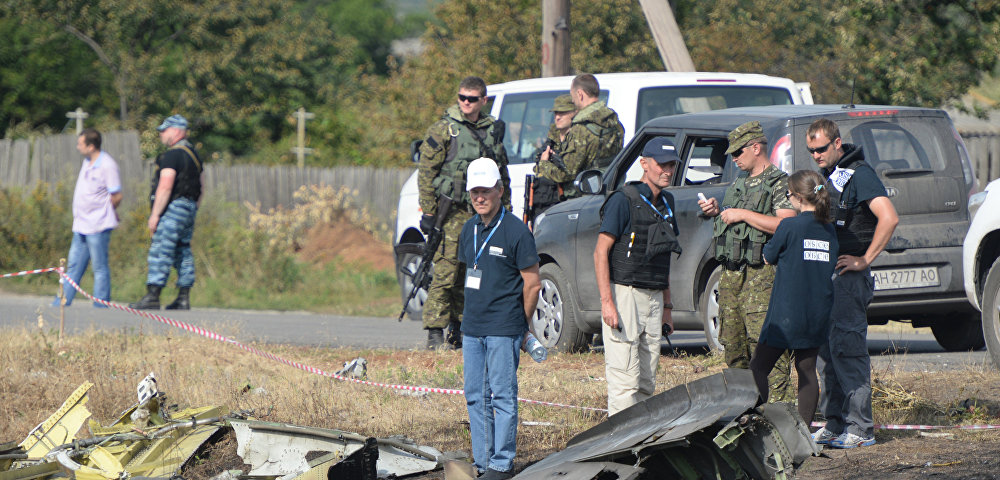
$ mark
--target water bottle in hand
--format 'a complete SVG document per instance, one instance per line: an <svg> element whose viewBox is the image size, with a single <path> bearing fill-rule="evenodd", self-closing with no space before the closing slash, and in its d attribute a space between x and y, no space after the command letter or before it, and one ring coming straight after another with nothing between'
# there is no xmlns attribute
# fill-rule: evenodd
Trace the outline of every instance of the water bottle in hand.
<svg viewBox="0 0 1000 480"><path fill-rule="evenodd" d="M527 334L526 340L522 345L522 350L527 351L535 361L539 363L543 361L547 358L547 350L535 336L529 332Z"/></svg>

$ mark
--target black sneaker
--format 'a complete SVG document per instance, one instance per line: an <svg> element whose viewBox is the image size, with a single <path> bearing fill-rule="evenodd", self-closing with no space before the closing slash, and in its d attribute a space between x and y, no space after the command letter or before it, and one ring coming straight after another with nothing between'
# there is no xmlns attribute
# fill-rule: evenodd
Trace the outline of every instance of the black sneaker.
<svg viewBox="0 0 1000 480"><path fill-rule="evenodd" d="M487 471L482 475L477 478L480 480L505 480L509 479L513 477L513 472L502 472L495 470L491 469L487 469Z"/></svg>

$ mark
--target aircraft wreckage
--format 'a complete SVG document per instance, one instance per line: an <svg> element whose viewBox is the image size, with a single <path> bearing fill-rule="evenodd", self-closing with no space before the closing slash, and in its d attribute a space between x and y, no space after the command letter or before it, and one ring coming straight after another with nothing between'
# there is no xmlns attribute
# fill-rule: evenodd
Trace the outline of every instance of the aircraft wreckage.
<svg viewBox="0 0 1000 480"><path fill-rule="evenodd" d="M166 406L164 393L157 391L152 373L138 386L138 401L109 426L100 426L85 408L90 382L79 386L56 412L30 432L23 442L0 444L0 480L44 480L69 477L81 480L178 479L184 466L205 446L231 429L237 440L237 453L250 469L218 472L217 480L300 480L397 478L422 474L467 457L460 452L444 453L401 437L375 438L338 430L257 421L219 406L175 410ZM681 479L787 478L807 457L820 453L794 406L783 404L756 405L759 398L749 370L728 370L676 387L629 408L573 438L563 450L534 463L514 477L519 480L676 478ZM91 435L85 439L76 437L85 422Z"/></svg>

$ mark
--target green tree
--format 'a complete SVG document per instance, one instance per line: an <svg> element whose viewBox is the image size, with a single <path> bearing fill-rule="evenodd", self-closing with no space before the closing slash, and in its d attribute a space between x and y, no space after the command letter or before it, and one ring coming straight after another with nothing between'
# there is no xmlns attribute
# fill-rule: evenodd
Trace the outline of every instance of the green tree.
<svg viewBox="0 0 1000 480"><path fill-rule="evenodd" d="M114 91L110 88L110 75L96 60L88 48L79 42L71 41L43 22L33 21L21 24L16 18L0 16L0 44L0 93L0 135L7 136L30 132L42 126L58 131L67 124L66 112L81 107L92 114L90 122L103 116L99 113L115 109Z"/></svg>
<svg viewBox="0 0 1000 480"><path fill-rule="evenodd" d="M489 0L446 0L435 9L434 18L422 37L424 52L398 65L391 57L389 78L366 75L354 102L346 107L358 128L356 136L361 142L349 158L352 162L382 165L406 165L408 161L408 146L411 141L422 137L430 124L454 101L457 84L466 75L478 75L491 84L540 76L540 41L541 23L538 0L515 0L500 2ZM576 70L597 73L615 71L662 69L662 65L638 3L631 0L579 0L574 2L570 21L572 44L571 63Z"/></svg>
<svg viewBox="0 0 1000 480"><path fill-rule="evenodd" d="M297 107L332 103L337 89L348 87L356 72L350 58L356 46L352 38L332 36L324 20L291 14L288 5L280 0L182 0L171 2L152 0L38 0L15 6L10 2L1 5L4 17L39 22L89 48L110 73L118 100L118 115L122 127L148 129L169 113L182 112L192 121L195 131L210 151L228 151L238 155L274 141L293 131L284 118Z"/></svg>
<svg viewBox="0 0 1000 480"><path fill-rule="evenodd" d="M676 4L678 21L698 70L764 73L811 82L816 102L848 103L856 80L855 103L865 103L937 106L961 95L978 82L980 73L991 69L1000 53L1000 2L968 0L947 1L889 0L862 0L851 2L824 0L806 3L790 0L759 2L744 0L722 0L714 2L678 0Z"/></svg>

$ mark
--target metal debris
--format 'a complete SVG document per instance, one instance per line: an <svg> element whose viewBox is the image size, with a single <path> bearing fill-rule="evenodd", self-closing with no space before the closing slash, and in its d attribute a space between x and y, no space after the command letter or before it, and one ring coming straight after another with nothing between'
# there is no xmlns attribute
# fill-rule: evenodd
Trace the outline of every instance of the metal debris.
<svg viewBox="0 0 1000 480"><path fill-rule="evenodd" d="M570 440L566 449L545 458L514 477L519 480L634 478L643 477L693 479L706 478L733 479L750 477L756 479L787 478L808 456L819 454L819 449L811 440L807 427L791 405L771 404L755 408L759 396L749 370L729 370L668 390L624 410Z"/></svg>

